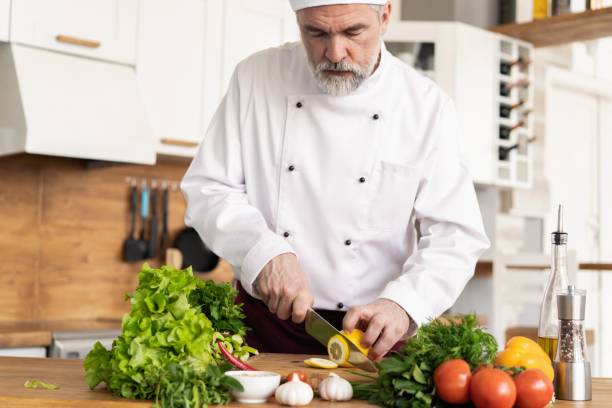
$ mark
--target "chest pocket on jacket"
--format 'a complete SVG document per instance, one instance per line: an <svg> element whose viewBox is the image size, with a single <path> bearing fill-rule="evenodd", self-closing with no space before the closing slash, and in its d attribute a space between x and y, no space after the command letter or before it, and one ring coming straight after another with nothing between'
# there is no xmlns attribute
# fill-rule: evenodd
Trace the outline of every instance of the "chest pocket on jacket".
<svg viewBox="0 0 612 408"><path fill-rule="evenodd" d="M386 229L405 228L409 221L412 213L422 168L401 165L382 161L376 163L372 177L368 200L369 206L366 217L367 228L376 229Z"/></svg>

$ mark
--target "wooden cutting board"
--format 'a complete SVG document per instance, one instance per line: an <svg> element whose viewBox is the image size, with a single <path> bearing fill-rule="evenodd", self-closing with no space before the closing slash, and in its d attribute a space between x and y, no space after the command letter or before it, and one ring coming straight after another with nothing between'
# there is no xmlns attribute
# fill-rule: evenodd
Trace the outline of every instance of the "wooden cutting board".
<svg viewBox="0 0 612 408"><path fill-rule="evenodd" d="M103 386L91 391L84 382L83 360L0 357L0 408L71 408L75 407L98 408L127 408L150 407L152 402L144 401L134 401L113 397ZM335 371L348 380L366 381L368 380L351 373L346 369L328 370L309 368L302 361L309 356L284 354L263 354L253 358L250 363L258 369L276 372L284 376L296 368L308 373L315 385L331 371ZM558 400L554 407L579 407L602 408L612 406L612 379L595 378L593 382L593 402L574 403ZM355 400L343 403L331 403L315 399L310 406L315 408L346 407L373 407L364 402ZM38 379L61 386L59 390L26 389L22 386L27 379ZM229 406L256 407L279 407L272 398L267 404L251 405L233 403Z"/></svg>

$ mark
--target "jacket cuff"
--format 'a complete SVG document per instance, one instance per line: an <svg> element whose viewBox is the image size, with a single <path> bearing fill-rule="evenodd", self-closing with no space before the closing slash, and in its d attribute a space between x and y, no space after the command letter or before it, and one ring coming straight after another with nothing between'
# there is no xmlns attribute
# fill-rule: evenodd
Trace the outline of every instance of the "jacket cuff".
<svg viewBox="0 0 612 408"><path fill-rule="evenodd" d="M240 275L240 282L242 286L248 294L259 299L260 298L254 289L253 285L257 277L263 268L270 260L279 255L285 253L295 253L292 247L283 239L274 234L270 234L260 241L249 250L242 263Z"/></svg>
<svg viewBox="0 0 612 408"><path fill-rule="evenodd" d="M404 309L410 318L410 327L408 331L408 335L413 335L418 326L428 322L437 316L434 316L424 299L415 291L398 282L390 282L378 297L390 300L396 303Z"/></svg>

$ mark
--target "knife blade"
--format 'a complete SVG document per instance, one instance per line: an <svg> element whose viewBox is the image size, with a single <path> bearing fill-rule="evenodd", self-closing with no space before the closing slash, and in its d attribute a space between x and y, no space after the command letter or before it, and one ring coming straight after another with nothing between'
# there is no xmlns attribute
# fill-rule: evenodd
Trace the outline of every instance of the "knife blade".
<svg viewBox="0 0 612 408"><path fill-rule="evenodd" d="M348 362L353 365L366 371L373 372L377 372L377 369L374 363L353 344L343 333L339 331L332 325L315 311L311 308L307 313L305 324L305 331L326 347L330 338L336 335L342 336L346 341L349 346L349 355Z"/></svg>

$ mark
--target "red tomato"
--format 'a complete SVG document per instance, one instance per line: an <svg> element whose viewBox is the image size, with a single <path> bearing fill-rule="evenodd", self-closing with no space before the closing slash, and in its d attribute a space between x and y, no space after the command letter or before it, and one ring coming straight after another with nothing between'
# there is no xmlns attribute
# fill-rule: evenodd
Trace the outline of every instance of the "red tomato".
<svg viewBox="0 0 612 408"><path fill-rule="evenodd" d="M554 390L553 385L545 373L538 369L528 369L517 376L515 380L517 395L516 406L519 408L543 408L551 401Z"/></svg>
<svg viewBox="0 0 612 408"><path fill-rule="evenodd" d="M434 374L435 394L442 400L451 404L465 404L469 402L470 398L470 388L471 372L469 364L463 360L459 359L452 359L441 364L435 369Z"/></svg>
<svg viewBox="0 0 612 408"><path fill-rule="evenodd" d="M516 400L516 387L510 375L502 370L493 368L484 368L477 371L472 377L470 388L470 396L473 403L477 408L512 408Z"/></svg>
<svg viewBox="0 0 612 408"><path fill-rule="evenodd" d="M299 380L306 383L309 383L308 375L307 374L303 372L298 370L294 370L287 375L286 380L286 381L290 381L293 377L295 375L297 375Z"/></svg>

